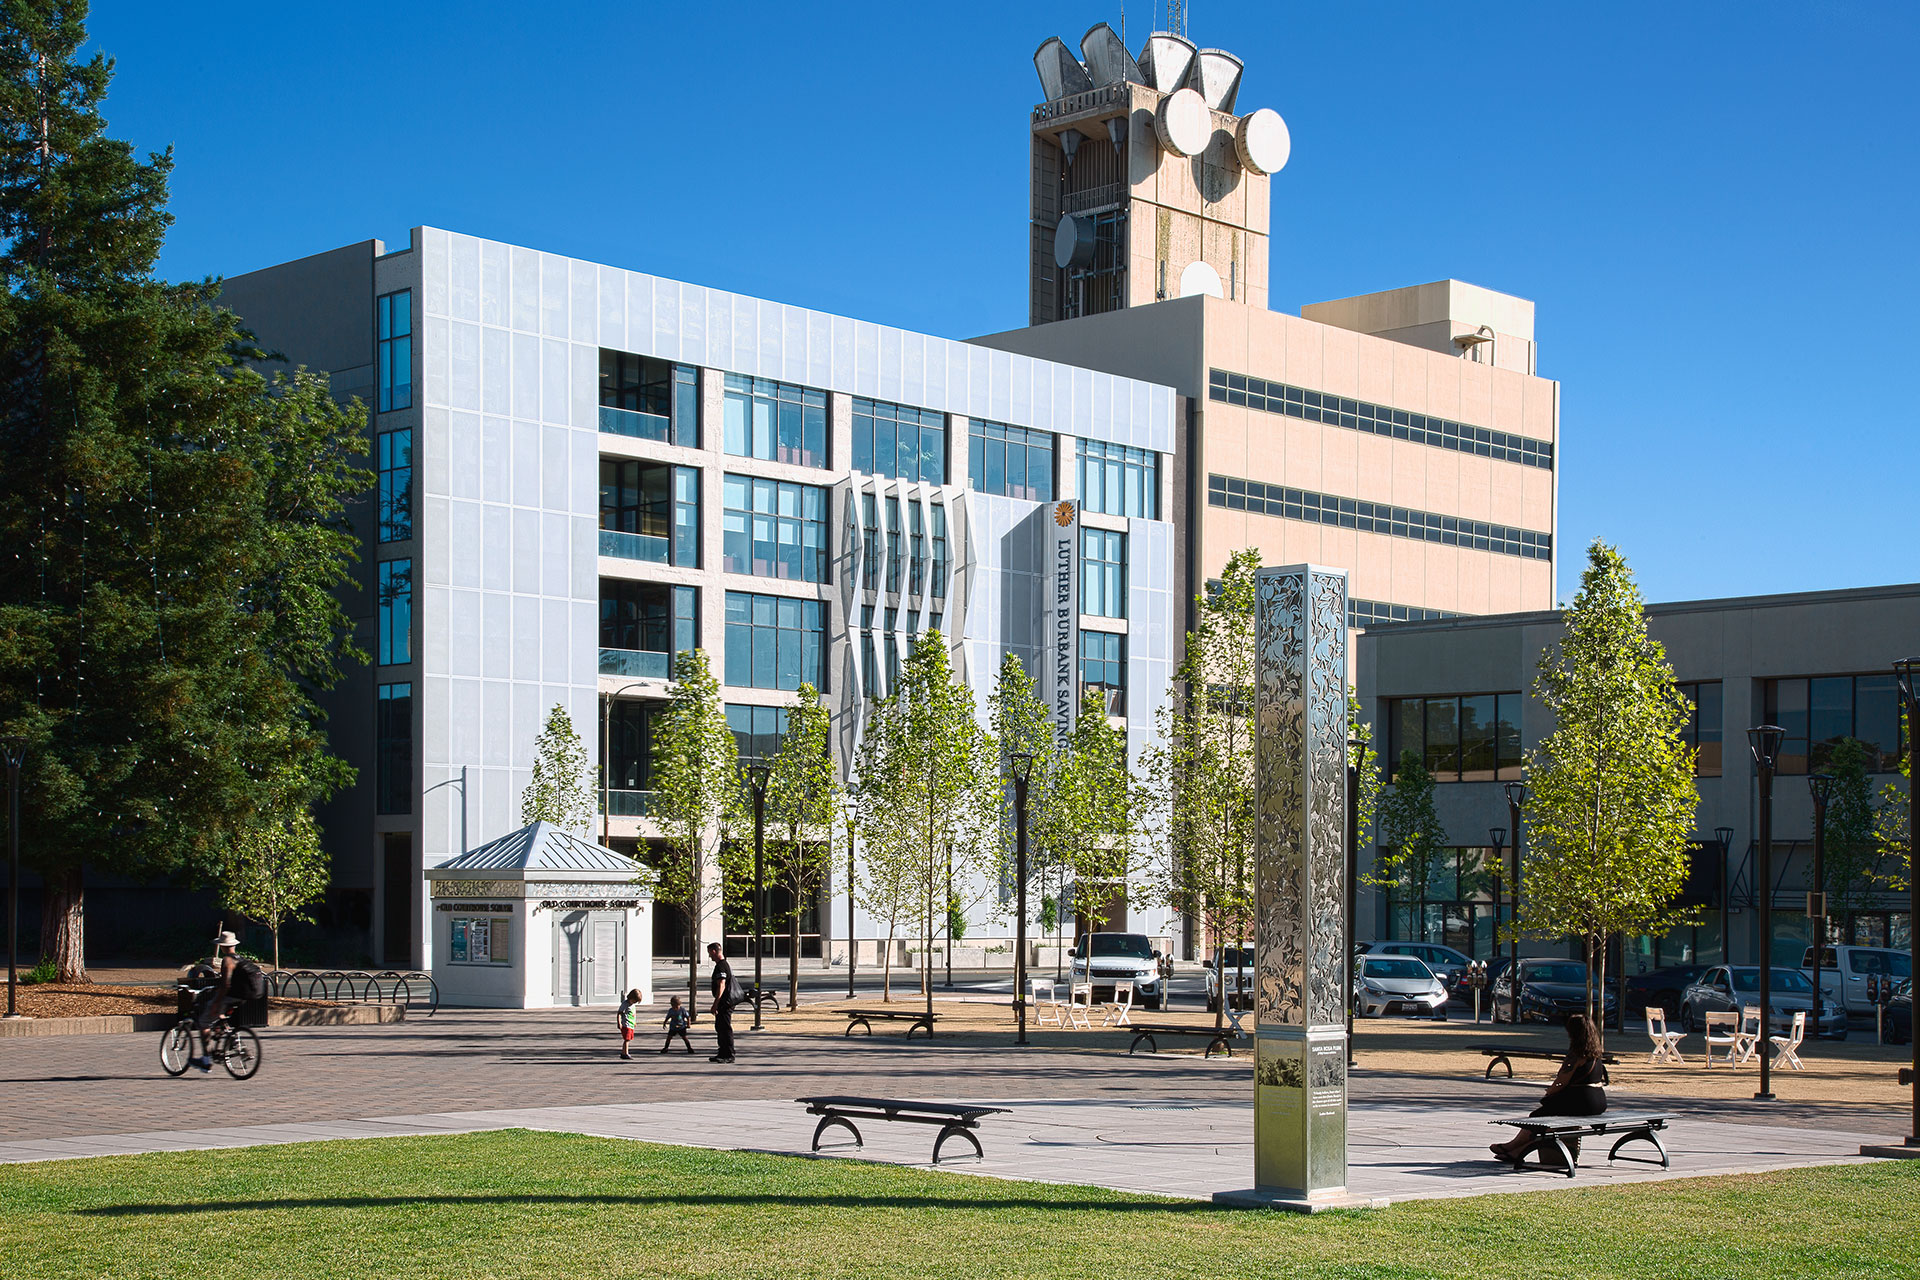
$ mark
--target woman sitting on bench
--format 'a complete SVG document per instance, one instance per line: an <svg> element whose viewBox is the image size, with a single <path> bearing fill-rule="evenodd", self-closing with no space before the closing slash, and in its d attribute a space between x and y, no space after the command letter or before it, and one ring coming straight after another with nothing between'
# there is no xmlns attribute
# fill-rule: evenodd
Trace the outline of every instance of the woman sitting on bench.
<svg viewBox="0 0 1920 1280"><path fill-rule="evenodd" d="M1602 1058L1603 1049L1592 1023L1586 1016L1577 1014L1568 1018L1566 1025L1569 1038L1569 1047L1562 1066L1539 1105L1530 1114L1534 1116L1591 1116L1603 1114L1608 1109L1604 1086L1609 1080ZM1491 1145L1492 1152L1503 1161L1514 1162L1523 1158L1535 1135L1523 1129L1508 1141ZM1563 1140L1573 1158L1578 1159L1579 1139L1568 1138ZM1557 1152L1552 1152L1553 1167L1563 1167ZM1546 1164L1549 1153L1543 1153L1542 1162Z"/></svg>

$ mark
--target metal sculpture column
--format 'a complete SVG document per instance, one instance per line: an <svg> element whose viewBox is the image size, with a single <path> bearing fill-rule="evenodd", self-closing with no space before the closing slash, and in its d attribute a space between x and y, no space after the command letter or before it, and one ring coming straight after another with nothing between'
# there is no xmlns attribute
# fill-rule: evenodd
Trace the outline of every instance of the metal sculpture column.
<svg viewBox="0 0 1920 1280"><path fill-rule="evenodd" d="M1258 570L1256 602L1256 724L1255 937L1257 984L1255 1163L1256 1197L1268 1203L1304 1208L1358 1202L1347 1194L1347 1034L1344 980L1347 943L1345 924L1348 706L1347 701L1347 581L1344 572L1303 565Z"/></svg>

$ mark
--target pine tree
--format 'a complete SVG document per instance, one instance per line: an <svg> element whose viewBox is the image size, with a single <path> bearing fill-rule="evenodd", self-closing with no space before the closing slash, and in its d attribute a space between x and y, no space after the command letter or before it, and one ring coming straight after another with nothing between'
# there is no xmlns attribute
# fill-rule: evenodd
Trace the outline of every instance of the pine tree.
<svg viewBox="0 0 1920 1280"><path fill-rule="evenodd" d="M596 812L596 797L589 772L587 752L563 704L554 704L542 733L536 740L532 776L523 792L521 820L523 825L544 821L574 835L589 836Z"/></svg>
<svg viewBox="0 0 1920 1280"><path fill-rule="evenodd" d="M1387 851L1380 859L1380 872L1368 877L1369 882L1392 891L1413 911L1413 936L1427 940L1427 903L1433 880L1447 853L1447 836L1434 803L1434 780L1417 754L1410 750L1401 754L1396 777L1382 795L1376 822L1378 842Z"/></svg>
<svg viewBox="0 0 1920 1280"><path fill-rule="evenodd" d="M664 837L665 849L655 890L659 901L678 907L684 914L689 936L689 1010L698 1014L702 925L717 900L716 853L738 806L737 743L728 725L718 683L704 650L681 651L674 661L674 679L665 711L654 721L652 814Z"/></svg>
<svg viewBox="0 0 1920 1280"><path fill-rule="evenodd" d="M44 877L42 948L65 981L84 980L83 867L130 878L213 875L230 840L272 821L285 801L274 781L291 768L313 803L352 780L352 771L328 752L315 693L337 682L341 660L358 657L334 591L345 582L358 545L342 516L346 502L369 485L360 406L336 406L322 379L300 373L266 378L248 367L262 359L209 284L169 285L153 275L169 218L164 209L170 153L136 160L129 145L106 137L101 109L112 65L100 55L83 59L85 5L74 0L17 0L0 8L0 432L0 605L0 730L28 739L22 855Z"/></svg>
<svg viewBox="0 0 1920 1280"><path fill-rule="evenodd" d="M1581 937L1589 955L1589 1016L1604 1006L1606 938L1660 933L1692 916L1673 904L1685 885L1690 859L1690 834L1699 798L1693 776L1693 751L1682 738L1692 709L1677 689L1662 646L1647 635L1642 599L1628 566L1617 550L1597 540L1591 545L1580 591L1564 616L1565 634L1557 646L1542 655L1534 691L1554 718L1555 730L1528 755L1526 821L1529 834L1516 927L1537 937Z"/></svg>

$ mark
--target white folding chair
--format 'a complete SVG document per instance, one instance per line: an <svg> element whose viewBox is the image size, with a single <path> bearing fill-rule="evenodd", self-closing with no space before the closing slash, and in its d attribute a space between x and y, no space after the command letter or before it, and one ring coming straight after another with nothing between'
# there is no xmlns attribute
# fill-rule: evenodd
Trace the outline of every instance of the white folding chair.
<svg viewBox="0 0 1920 1280"><path fill-rule="evenodd" d="M1090 1015L1092 1008L1092 984L1072 983L1070 987L1069 999L1063 1010L1067 1019L1068 1026L1080 1029L1091 1029Z"/></svg>
<svg viewBox="0 0 1920 1280"><path fill-rule="evenodd" d="M1747 1005L1742 1008L1740 1024L1737 1033L1739 1040L1739 1062L1744 1063L1758 1054L1764 1030L1760 1007L1756 1005Z"/></svg>
<svg viewBox="0 0 1920 1280"><path fill-rule="evenodd" d="M1686 1033L1667 1030L1664 1008L1647 1007L1645 1013L1648 1034L1653 1046L1649 1061L1653 1064L1663 1063L1684 1064L1685 1059L1676 1047Z"/></svg>
<svg viewBox="0 0 1920 1280"><path fill-rule="evenodd" d="M1035 1010L1036 1026L1054 1026L1064 1028L1065 1024L1061 1005L1055 993L1055 982L1048 980L1030 979L1031 1002Z"/></svg>
<svg viewBox="0 0 1920 1280"><path fill-rule="evenodd" d="M1738 1055L1742 1040L1739 1032L1740 1016L1730 1011L1706 1012L1704 1019L1706 1051L1703 1066L1710 1068L1714 1060L1714 1049L1724 1047L1727 1051L1724 1060L1731 1066L1737 1066L1743 1059Z"/></svg>
<svg viewBox="0 0 1920 1280"><path fill-rule="evenodd" d="M1102 1026L1130 1026L1130 1013L1133 1006L1134 984L1130 979L1115 982L1112 999L1102 1003L1103 1015Z"/></svg>
<svg viewBox="0 0 1920 1280"><path fill-rule="evenodd" d="M1786 1036L1775 1035L1768 1037L1775 1054L1773 1066L1777 1069L1783 1065L1794 1070L1805 1070L1804 1065L1796 1053L1803 1040L1807 1014L1803 1011L1796 1011L1793 1016L1789 1032Z"/></svg>

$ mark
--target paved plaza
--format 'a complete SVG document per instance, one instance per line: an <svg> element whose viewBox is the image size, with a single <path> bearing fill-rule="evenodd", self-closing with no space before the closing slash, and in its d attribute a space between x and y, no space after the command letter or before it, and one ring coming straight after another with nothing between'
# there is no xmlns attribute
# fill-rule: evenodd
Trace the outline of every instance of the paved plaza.
<svg viewBox="0 0 1920 1280"><path fill-rule="evenodd" d="M816 1122L791 1099L818 1092L996 1103L1011 1110L983 1121L984 1161L962 1158L940 1166L955 1172L1197 1198L1245 1188L1251 1181L1250 1063L1243 1053L1230 1060L1046 1047L798 1034L741 1034L741 1063L728 1069L680 1052L618 1061L610 1014L453 1011L387 1028L274 1028L261 1075L251 1081L160 1073L155 1035L76 1036L0 1043L0 1162L351 1138L528 1128L713 1148L805 1154ZM1485 1144L1505 1134L1486 1120L1530 1108L1540 1083L1379 1074L1360 1069L1352 1077L1351 1191L1387 1201L1559 1188L1855 1161L1861 1143L1886 1140L1897 1118L1863 1111L1634 1096L1632 1109L1672 1109L1671 1168L1605 1160L1606 1144L1590 1141L1577 1179L1545 1171L1512 1172L1489 1159ZM866 1146L856 1151L841 1130L829 1130L827 1154L926 1166L934 1134L926 1127L863 1123Z"/></svg>

